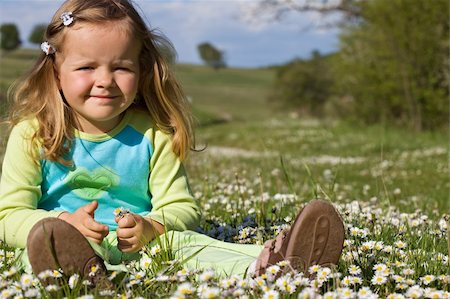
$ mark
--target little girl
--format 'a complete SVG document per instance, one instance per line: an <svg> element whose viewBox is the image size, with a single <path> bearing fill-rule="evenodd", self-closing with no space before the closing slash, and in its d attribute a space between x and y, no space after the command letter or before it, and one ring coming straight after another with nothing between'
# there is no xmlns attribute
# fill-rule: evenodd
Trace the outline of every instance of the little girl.
<svg viewBox="0 0 450 299"><path fill-rule="evenodd" d="M262 246L225 243L194 232L200 217L200 209L190 190L182 162L194 144L191 116L182 90L170 70L160 49L164 40L148 28L129 0L67 0L58 10L47 28L41 56L26 77L12 88L10 95L14 103L10 111L11 131L4 160L0 188L0 238L10 246L24 248L22 257L23 267L38 274L47 269L62 269L66 274L79 273L96 283L100 277L105 277L106 270L125 261L140 259L139 252L144 245L151 245L157 235L163 237L170 232L174 251L178 257L196 256L187 264L192 267L215 268L224 274L262 274L267 267L287 259L295 269L303 271L312 264L336 264L340 256L344 238L343 223L332 205L323 201L313 201L301 211L290 229ZM95 275L87 275L95 269Z"/></svg>

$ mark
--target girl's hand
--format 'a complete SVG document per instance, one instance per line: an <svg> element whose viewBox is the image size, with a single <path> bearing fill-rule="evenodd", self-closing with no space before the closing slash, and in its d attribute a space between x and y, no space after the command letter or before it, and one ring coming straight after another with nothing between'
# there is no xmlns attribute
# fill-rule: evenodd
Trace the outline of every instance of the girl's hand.
<svg viewBox="0 0 450 299"><path fill-rule="evenodd" d="M151 241L158 235L164 233L164 226L161 224L150 219L141 216L137 214L129 213L122 217L115 217L115 220L118 225L116 232L118 240L118 247L122 252L129 253L138 252L143 246Z"/></svg>
<svg viewBox="0 0 450 299"><path fill-rule="evenodd" d="M65 213L60 214L59 218L65 221L74 226L78 230L87 238L98 244L101 244L103 240L109 233L109 229L106 225L99 223L94 220L94 213L98 206L98 201L94 201L91 203L86 205L79 208L73 213L63 212Z"/></svg>

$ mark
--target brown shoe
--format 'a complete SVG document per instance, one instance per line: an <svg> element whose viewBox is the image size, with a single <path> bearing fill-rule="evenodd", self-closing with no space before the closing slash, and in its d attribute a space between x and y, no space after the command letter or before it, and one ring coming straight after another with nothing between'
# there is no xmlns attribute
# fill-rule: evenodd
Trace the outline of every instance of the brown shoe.
<svg viewBox="0 0 450 299"><path fill-rule="evenodd" d="M256 266L256 275L262 275L269 266L274 265L280 261L285 260L289 261L292 268L301 272L306 272L311 265L320 265L324 266L337 264L342 252L345 235L344 226L340 216L332 204L321 200L314 200L306 205L297 216L289 231L282 231L276 238L265 242L263 250L257 259Z"/></svg>
<svg viewBox="0 0 450 299"><path fill-rule="evenodd" d="M96 255L86 238L74 227L68 223L58 218L45 218L35 224L28 235L27 244L28 257L34 273L38 275L46 270L56 270L61 269L65 275L69 276L76 273L87 279L94 285L101 281L103 285L106 274L106 268L102 259Z"/></svg>

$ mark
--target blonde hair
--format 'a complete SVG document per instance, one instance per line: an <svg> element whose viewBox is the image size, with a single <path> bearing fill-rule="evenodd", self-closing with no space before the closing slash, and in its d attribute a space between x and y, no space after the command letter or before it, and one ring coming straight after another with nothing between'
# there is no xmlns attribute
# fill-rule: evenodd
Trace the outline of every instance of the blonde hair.
<svg viewBox="0 0 450 299"><path fill-rule="evenodd" d="M142 18L129 0L67 0L56 12L46 30L45 39L58 51L63 45L65 32L71 29L63 25L60 17L63 12L73 12L74 22L98 23L116 21L125 21L136 38L142 42L142 46L140 54L140 74L138 92L135 105L148 110L157 127L164 132L173 135L172 148L175 154L182 160L186 158L190 149L194 148L195 142L192 117L188 103L182 89L171 70L168 62L161 49L169 50L173 53L173 48L169 41L154 31L149 29ZM70 150L75 124L75 119L71 108L66 104L58 88L56 77L56 64L54 55L41 54L33 68L23 79L12 85L8 93L8 98L14 102L10 110L9 119L12 126L27 118L36 118L40 126L33 137L33 141L37 139L43 144L45 159L56 161L66 164L71 162L65 159Z"/></svg>

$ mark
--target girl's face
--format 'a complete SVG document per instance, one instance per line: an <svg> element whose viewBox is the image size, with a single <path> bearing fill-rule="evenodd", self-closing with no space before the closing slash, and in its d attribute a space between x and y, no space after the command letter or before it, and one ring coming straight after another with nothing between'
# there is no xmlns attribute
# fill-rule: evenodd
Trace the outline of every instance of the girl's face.
<svg viewBox="0 0 450 299"><path fill-rule="evenodd" d="M73 110L78 121L80 130L88 133L97 134L111 131L120 121L123 113L133 102L138 91L139 74L139 56L141 44L134 36L124 29L124 22L117 21L103 24L79 23L70 28L66 34L61 51L56 54L57 75L59 87L62 91L67 102Z"/></svg>

